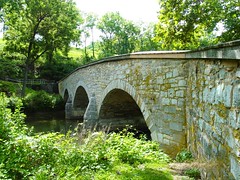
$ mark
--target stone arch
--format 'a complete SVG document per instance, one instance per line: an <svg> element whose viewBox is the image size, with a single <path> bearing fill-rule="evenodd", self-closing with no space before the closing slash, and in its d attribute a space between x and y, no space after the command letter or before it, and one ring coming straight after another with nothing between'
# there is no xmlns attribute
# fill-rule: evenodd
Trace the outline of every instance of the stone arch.
<svg viewBox="0 0 240 180"><path fill-rule="evenodd" d="M119 126L121 130L121 126L125 126L126 124L130 124L137 128L146 128L145 130L149 131L148 133L150 134L149 127L147 124L147 121L149 117L149 113L144 102L143 101L137 93L133 86L132 86L128 83L122 80L118 80L111 82L103 92L103 93L100 100L100 106L98 106L98 110L99 124L104 123L106 124L111 121L112 127L114 123L116 123L116 127ZM118 122L114 122L114 120L118 120Z"/></svg>
<svg viewBox="0 0 240 180"><path fill-rule="evenodd" d="M63 99L65 104L70 101L70 100L69 96L70 98L69 93L67 88L66 90L65 88L64 93Z"/></svg>
<svg viewBox="0 0 240 180"><path fill-rule="evenodd" d="M76 108L84 108L86 111L87 105L88 107L89 100L86 90L81 86L79 86L76 91L75 94L73 103L73 107Z"/></svg>
<svg viewBox="0 0 240 180"><path fill-rule="evenodd" d="M86 84L80 81L77 85L75 90L74 93L72 105L73 106L74 114L78 117L83 117L85 113L89 103L89 92L87 87Z"/></svg>

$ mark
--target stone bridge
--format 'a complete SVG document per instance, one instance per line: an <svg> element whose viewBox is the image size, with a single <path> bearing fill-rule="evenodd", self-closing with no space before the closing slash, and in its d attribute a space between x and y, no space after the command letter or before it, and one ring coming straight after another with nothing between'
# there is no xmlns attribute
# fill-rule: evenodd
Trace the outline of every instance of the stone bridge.
<svg viewBox="0 0 240 180"><path fill-rule="evenodd" d="M116 56L97 61L87 65L80 67L59 82L59 91L66 103L65 109L66 117L70 119L79 118L84 118L84 122L101 125L108 125L113 129L122 128L126 125L131 125L136 128L141 130L148 131L153 141L158 141L163 149L170 154L175 154L183 148L189 148L196 157L209 161L218 162L219 167L218 170L212 168L212 173L205 178L227 177L240 179L240 102L240 41L235 41L195 51L174 51L142 52Z"/></svg>

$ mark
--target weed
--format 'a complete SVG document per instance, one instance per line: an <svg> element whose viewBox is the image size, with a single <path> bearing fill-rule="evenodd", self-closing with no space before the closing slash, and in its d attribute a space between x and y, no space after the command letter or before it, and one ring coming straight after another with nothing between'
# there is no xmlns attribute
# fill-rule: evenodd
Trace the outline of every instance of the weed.
<svg viewBox="0 0 240 180"><path fill-rule="evenodd" d="M189 162L193 160L193 157L191 152L185 149L183 149L183 150L179 152L176 156L175 160L178 162Z"/></svg>
<svg viewBox="0 0 240 180"><path fill-rule="evenodd" d="M196 179L200 179L201 177L201 175L199 169L195 168L192 168L187 170L183 173L186 175L192 178Z"/></svg>

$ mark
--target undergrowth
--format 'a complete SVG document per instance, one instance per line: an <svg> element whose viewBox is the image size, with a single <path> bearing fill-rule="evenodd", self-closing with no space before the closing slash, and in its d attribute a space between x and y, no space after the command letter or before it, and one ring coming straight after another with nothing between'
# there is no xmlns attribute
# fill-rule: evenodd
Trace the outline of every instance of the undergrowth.
<svg viewBox="0 0 240 180"><path fill-rule="evenodd" d="M0 94L0 179L77 179L152 179L173 179L167 168L167 164L170 158L160 150L158 143L141 139L137 139L133 137L134 133L124 132L107 134L102 132L89 133L84 139L80 139L78 133L69 132L67 135L57 133L37 134L33 134L31 130L25 125L24 120L25 116L21 111L22 103L20 100L16 102L16 109L7 108L10 101L4 94Z"/></svg>

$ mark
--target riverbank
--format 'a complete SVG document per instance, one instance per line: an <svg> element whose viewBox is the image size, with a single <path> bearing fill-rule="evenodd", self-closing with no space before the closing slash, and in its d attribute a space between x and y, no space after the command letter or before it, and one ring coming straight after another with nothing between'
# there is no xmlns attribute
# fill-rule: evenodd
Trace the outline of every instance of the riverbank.
<svg viewBox="0 0 240 180"><path fill-rule="evenodd" d="M7 108L9 100L5 95L1 94L0 97L0 140L1 144L0 149L0 179L27 179L31 178L36 179L112 179L174 179L168 164L172 161L170 157L161 151L158 143L152 141L148 141L143 137L140 139L134 138L134 134L125 130L118 133L114 133L107 134L103 132L96 132L78 131L66 135L57 133L47 133L35 134L28 128L24 122L25 115L20 111L21 107L21 101L16 102L16 107L14 111Z"/></svg>

